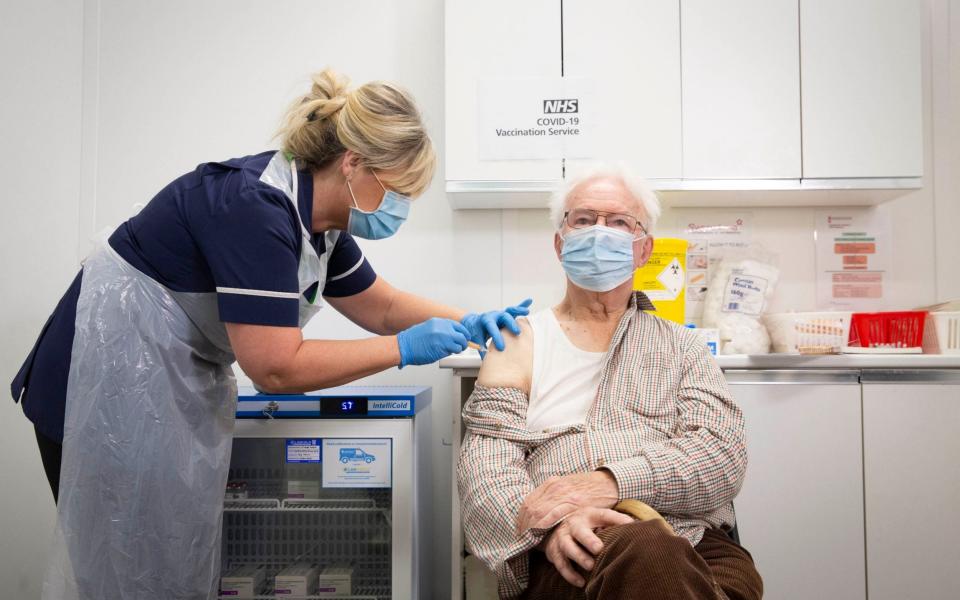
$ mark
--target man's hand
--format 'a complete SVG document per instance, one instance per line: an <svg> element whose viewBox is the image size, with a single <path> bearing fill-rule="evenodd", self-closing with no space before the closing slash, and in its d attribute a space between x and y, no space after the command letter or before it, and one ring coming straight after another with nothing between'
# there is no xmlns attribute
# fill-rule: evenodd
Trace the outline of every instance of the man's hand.
<svg viewBox="0 0 960 600"><path fill-rule="evenodd" d="M517 532L521 534L528 529L534 528L548 529L565 516L582 507L611 508L619 501L619 492L617 484L612 474L605 470L599 470L588 473L580 473L559 477L551 477L527 496L522 503L517 520Z"/></svg>
<svg viewBox="0 0 960 600"><path fill-rule="evenodd" d="M571 560L588 572L594 568L594 558L603 548L603 543L595 533L596 529L632 523L634 518L606 508L582 507L569 514L566 519L551 532L542 545L546 558L551 562L566 581L577 587L582 587L586 584L584 579L571 564Z"/></svg>

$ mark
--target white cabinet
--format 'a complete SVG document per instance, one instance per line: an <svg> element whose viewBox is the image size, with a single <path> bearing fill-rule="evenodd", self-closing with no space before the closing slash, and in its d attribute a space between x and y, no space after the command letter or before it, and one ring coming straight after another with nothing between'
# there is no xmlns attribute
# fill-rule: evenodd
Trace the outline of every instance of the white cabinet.
<svg viewBox="0 0 960 600"><path fill-rule="evenodd" d="M448 189L457 190L457 182L481 183L467 190L493 189L543 191L564 176L562 159L526 160L479 160L477 86L484 80L504 80L503 95L510 96L509 80L536 77L564 77L588 79L594 86L592 115L600 117L595 134L597 153L593 160L621 162L650 178L678 179L681 175L679 28L679 0L605 0L601 1L569 0L562 5L554 0L514 2L499 0L477 3L450 1L446 3L446 173ZM567 159L566 166L573 170L590 161Z"/></svg>
<svg viewBox="0 0 960 600"><path fill-rule="evenodd" d="M723 2L712 0L682 0L681 35L683 140L683 178L688 179L799 179L801 175L799 39L797 0L735 0Z"/></svg>
<svg viewBox="0 0 960 600"><path fill-rule="evenodd" d="M559 77L589 79L594 85L592 123L596 159L623 163L667 193L673 205L858 205L879 203L922 186L921 3L914 0L584 0L490 0L486 2L445 1L446 180L455 207L542 208L549 193L563 177L584 164L579 158L480 160L478 95L481 81L501 81L503 98L521 97L509 80Z"/></svg>
<svg viewBox="0 0 960 600"><path fill-rule="evenodd" d="M764 582L766 597L782 600L807 600L811 598L862 599L866 597L864 543L861 435L861 394L857 371L806 371L729 371L725 373L733 395L745 416L748 453L748 466L744 486L734 502L741 541L751 553Z"/></svg>
<svg viewBox="0 0 960 600"><path fill-rule="evenodd" d="M919 177L922 173L921 48L920 12L923 3L913 0L800 0L800 31L802 100L803 178Z"/></svg>
<svg viewBox="0 0 960 600"><path fill-rule="evenodd" d="M562 177L561 159L483 161L478 158L478 84L484 80L536 77L556 77L561 75L561 32L559 3L554 0L486 0L482 2L457 1L445 2L445 42L446 50L445 77L446 101L445 126L446 177L448 181L500 182L515 181L556 181ZM508 97L512 92L506 84L501 92Z"/></svg>
<svg viewBox="0 0 960 600"><path fill-rule="evenodd" d="M899 600L905 598L921 598L933 600L960 598L960 580L956 577L960 562L960 523L956 516L960 498L960 371L892 371L864 374L863 381L866 535L870 600Z"/></svg>
<svg viewBox="0 0 960 600"><path fill-rule="evenodd" d="M635 172L649 178L676 179L681 177L680 36L680 0L566 0L563 4L563 64L565 77L587 78L595 84L595 98L601 105L592 113L601 117L597 158L622 163ZM584 161L566 159L568 172L581 166Z"/></svg>

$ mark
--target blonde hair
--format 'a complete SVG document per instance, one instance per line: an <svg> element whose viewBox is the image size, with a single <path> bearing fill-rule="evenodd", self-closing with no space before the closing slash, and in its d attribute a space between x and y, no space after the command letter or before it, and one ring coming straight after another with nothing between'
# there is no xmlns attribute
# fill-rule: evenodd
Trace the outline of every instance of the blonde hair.
<svg viewBox="0 0 960 600"><path fill-rule="evenodd" d="M282 139L282 148L312 170L324 168L349 149L360 156L363 166L377 170L383 182L402 194L415 197L423 193L430 184L436 168L436 157L434 149L412 97L405 91L390 83L377 81L367 83L354 89L348 89L349 79L333 69L328 68L313 75L311 90L292 104L277 135Z"/></svg>
<svg viewBox="0 0 960 600"><path fill-rule="evenodd" d="M644 179L633 175L622 165L606 163L595 163L587 166L566 180L552 195L549 203L550 219L552 223L558 230L562 228L567 199L573 190L583 184L595 180L611 180L621 182L627 190L634 198L647 215L647 221L640 223L648 233L652 233L661 214L661 206L658 196Z"/></svg>

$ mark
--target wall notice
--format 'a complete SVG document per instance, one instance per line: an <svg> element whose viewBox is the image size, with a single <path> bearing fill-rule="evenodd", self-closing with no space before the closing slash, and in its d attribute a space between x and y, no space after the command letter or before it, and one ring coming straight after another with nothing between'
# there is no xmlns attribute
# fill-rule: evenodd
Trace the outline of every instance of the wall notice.
<svg viewBox="0 0 960 600"><path fill-rule="evenodd" d="M595 137L600 116L594 96L595 87L588 79L556 77L497 80L481 80L478 84L479 159L484 160L503 160L581 158L596 158Z"/></svg>
<svg viewBox="0 0 960 600"><path fill-rule="evenodd" d="M890 224L884 213L871 209L850 209L838 211L818 211L816 225L817 297L818 310L879 310L884 308L884 286L890 251Z"/></svg>

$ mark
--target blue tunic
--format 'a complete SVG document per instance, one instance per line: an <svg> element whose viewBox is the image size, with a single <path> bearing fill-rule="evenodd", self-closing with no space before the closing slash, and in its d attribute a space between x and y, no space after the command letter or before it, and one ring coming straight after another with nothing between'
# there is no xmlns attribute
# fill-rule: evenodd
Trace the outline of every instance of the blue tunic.
<svg viewBox="0 0 960 600"><path fill-rule="evenodd" d="M275 153L271 151L252 156L198 165L197 169L176 179L157 194L139 213L119 226L109 238L109 245L128 263L174 292L216 293L220 320L226 322L298 327L298 300L288 295L298 293L298 267L302 240L300 220L309 227L312 211L312 179L308 171L299 171L296 210L283 192L259 179ZM53 440L62 440L66 393L77 304L83 271L79 272L57 306L11 385L14 401L21 401L25 413L41 434ZM346 297L368 289L377 276L350 234L341 231L333 248L326 248L323 234L310 238L319 256L330 253L323 296ZM305 292L309 298L316 294L315 287Z"/></svg>

